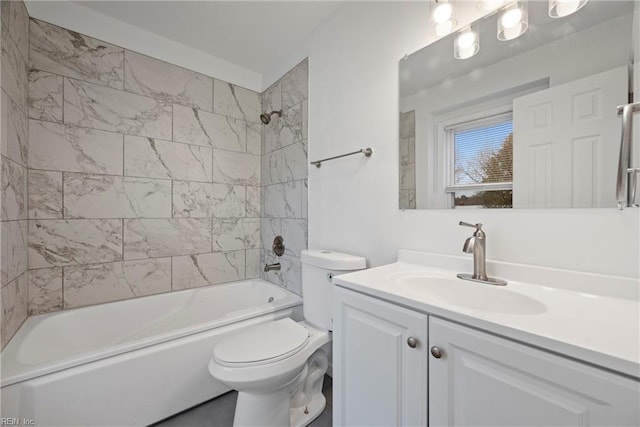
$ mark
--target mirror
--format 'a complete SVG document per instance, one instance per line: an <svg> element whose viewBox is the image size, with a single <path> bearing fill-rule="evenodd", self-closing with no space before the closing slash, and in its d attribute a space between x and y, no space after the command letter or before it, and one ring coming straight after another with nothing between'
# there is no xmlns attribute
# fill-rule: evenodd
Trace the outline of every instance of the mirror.
<svg viewBox="0 0 640 427"><path fill-rule="evenodd" d="M454 43L464 30L458 30L401 60L399 65L400 93L400 208L522 208L615 207L615 187L621 128L615 107L630 102L634 1L592 1L575 13L561 18L549 18L547 1L518 2L528 16L528 27L522 35L507 41L498 40L498 25L507 9L503 8L472 23L466 31L472 31L475 38L463 40L462 60L454 57Z"/></svg>

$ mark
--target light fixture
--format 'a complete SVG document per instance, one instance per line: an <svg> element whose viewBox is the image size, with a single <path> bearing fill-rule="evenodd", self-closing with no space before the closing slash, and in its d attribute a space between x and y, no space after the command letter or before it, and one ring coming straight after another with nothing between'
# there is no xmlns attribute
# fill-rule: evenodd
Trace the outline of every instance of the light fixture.
<svg viewBox="0 0 640 427"><path fill-rule="evenodd" d="M442 24L450 20L452 16L452 5L446 0L436 0L436 6L433 11L432 15L433 19L436 24Z"/></svg>
<svg viewBox="0 0 640 427"><path fill-rule="evenodd" d="M453 9L453 5L447 0L435 0L435 8L433 9L432 16L436 37L443 37L451 33L458 22L452 17Z"/></svg>
<svg viewBox="0 0 640 427"><path fill-rule="evenodd" d="M559 18L564 17L576 12L582 8L586 4L588 0L549 0L549 16L552 18Z"/></svg>
<svg viewBox="0 0 640 427"><path fill-rule="evenodd" d="M492 11L497 9L502 6L505 2L507 0L477 0L476 2L476 6L479 10L488 11Z"/></svg>
<svg viewBox="0 0 640 427"><path fill-rule="evenodd" d="M528 9L526 1L516 1L505 8L503 12L499 15L497 23L497 38L502 41L512 40L520 36L526 32L528 28Z"/></svg>
<svg viewBox="0 0 640 427"><path fill-rule="evenodd" d="M479 36L478 32L473 30L472 26L467 26L459 32L454 42L454 57L458 59L467 59L472 57L478 53L479 49Z"/></svg>

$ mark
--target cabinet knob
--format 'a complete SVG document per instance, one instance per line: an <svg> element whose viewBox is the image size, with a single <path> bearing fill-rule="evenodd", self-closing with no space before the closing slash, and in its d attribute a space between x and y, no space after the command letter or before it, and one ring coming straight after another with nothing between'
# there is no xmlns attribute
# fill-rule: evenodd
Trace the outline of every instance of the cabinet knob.
<svg viewBox="0 0 640 427"><path fill-rule="evenodd" d="M443 353L443 352L440 348L436 346L432 346L430 350L431 353L434 358L439 359L442 357Z"/></svg>
<svg viewBox="0 0 640 427"><path fill-rule="evenodd" d="M407 343L410 348L416 348L417 346L418 341L413 337L409 337L407 340Z"/></svg>

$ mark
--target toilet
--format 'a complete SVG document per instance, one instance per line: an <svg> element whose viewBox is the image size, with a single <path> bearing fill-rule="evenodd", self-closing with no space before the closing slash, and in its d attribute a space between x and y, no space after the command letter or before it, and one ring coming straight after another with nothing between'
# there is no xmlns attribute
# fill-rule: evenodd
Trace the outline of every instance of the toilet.
<svg viewBox="0 0 640 427"><path fill-rule="evenodd" d="M299 427L307 425L323 412L326 404L322 391L323 380L328 366L328 355L322 347L331 341L332 322L333 276L366 268L366 260L362 257L325 250L304 250L301 254L304 321L297 322L289 318L272 321L249 327L223 340L215 346L208 370L214 378L238 392L234 422L234 426L288 426Z"/></svg>

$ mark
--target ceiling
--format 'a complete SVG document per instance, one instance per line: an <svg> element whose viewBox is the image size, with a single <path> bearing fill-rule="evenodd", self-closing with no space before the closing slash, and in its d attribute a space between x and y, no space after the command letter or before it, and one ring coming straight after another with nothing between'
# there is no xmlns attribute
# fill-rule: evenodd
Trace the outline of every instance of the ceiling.
<svg viewBox="0 0 640 427"><path fill-rule="evenodd" d="M75 1L73 2L100 13L180 43L262 74L270 64L286 55L305 39L340 7L342 1Z"/></svg>

